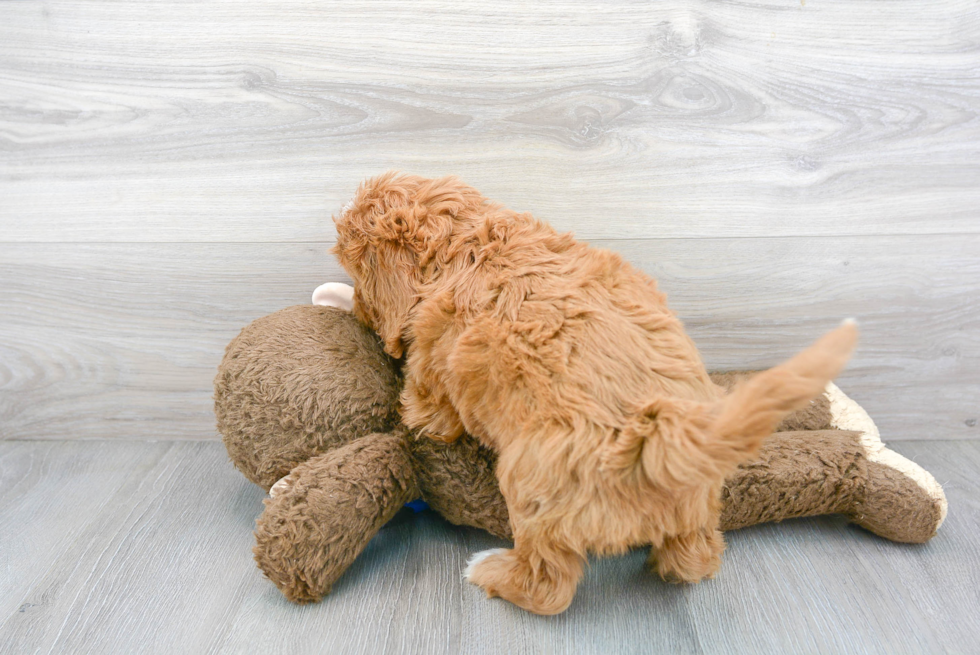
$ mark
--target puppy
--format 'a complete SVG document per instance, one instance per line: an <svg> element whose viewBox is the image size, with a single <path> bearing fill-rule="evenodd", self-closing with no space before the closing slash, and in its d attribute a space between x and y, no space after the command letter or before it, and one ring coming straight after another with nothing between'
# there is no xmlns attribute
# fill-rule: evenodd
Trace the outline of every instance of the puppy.
<svg viewBox="0 0 980 655"><path fill-rule="evenodd" d="M379 334L389 355L405 359L401 412L405 423L432 438L451 442L467 431L498 453L497 477L509 510L514 536L514 549L486 552L471 560L466 577L486 591L537 614L560 614L572 601L588 553L618 554L638 545L652 544L650 564L665 580L696 582L717 572L725 543L718 529L720 488L726 475L752 455L785 415L808 404L843 367L857 342L857 327L849 321L788 362L752 378L726 395L710 381L698 352L652 280L613 253L588 246L526 214L510 211L454 178L432 179L389 173L363 183L336 221L338 240L333 251L354 282L354 313Z"/></svg>

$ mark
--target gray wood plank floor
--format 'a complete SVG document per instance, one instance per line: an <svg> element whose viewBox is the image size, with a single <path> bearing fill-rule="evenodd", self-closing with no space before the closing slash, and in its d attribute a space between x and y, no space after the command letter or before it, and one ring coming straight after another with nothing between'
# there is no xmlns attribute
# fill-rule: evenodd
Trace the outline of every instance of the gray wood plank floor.
<svg viewBox="0 0 980 655"><path fill-rule="evenodd" d="M930 469L944 484L950 503L949 517L934 541L920 546L892 544L832 517L769 524L730 533L725 565L718 579L695 586L669 586L642 571L645 552L594 561L569 612L551 619L528 614L461 582L460 571L469 554L501 543L483 532L451 526L429 513L399 518L384 528L323 602L312 606L291 606L254 566L251 555L253 521L261 510L263 493L234 470L217 442L7 441L0 450L0 652L157 653L559 653L829 653L978 652L980 604L980 483L980 442L902 442L895 449Z"/></svg>

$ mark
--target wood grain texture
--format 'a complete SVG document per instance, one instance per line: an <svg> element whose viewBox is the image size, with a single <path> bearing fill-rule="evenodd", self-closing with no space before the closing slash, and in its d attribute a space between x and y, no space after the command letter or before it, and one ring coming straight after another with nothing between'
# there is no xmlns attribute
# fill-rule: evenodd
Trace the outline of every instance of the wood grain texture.
<svg viewBox="0 0 980 655"><path fill-rule="evenodd" d="M77 443L9 442L2 444L3 481L38 478L31 488L17 495L20 512L9 516L4 508L4 542L28 554L13 562L0 579L7 599L19 598L19 608L4 614L0 635L1 652L201 652L222 637L221 631L244 598L237 588L249 567L252 519L263 493L231 474L222 446L209 443ZM58 542L59 547L37 552L36 547L46 541Z"/></svg>
<svg viewBox="0 0 980 655"><path fill-rule="evenodd" d="M540 3L415 0L239 0L235 2L0 0L0 652L283 653L696 652L963 652L977 645L980 418L980 8L976 0L755 0L737 3L621 0ZM920 548L890 544L830 517L733 532L722 577L698 587L673 587L639 573L645 554L595 561L570 612L550 619L529 615L459 582L465 558L499 542L426 515L386 526L322 605L293 607L253 567L251 530L263 495L232 469L213 430L211 380L225 344L250 320L307 298L316 284L345 278L325 251L334 231L329 219L363 178L391 167L429 175L457 173L489 196L621 253L658 279L713 368L765 367L794 352L845 315L857 316L865 329L861 349L840 385L869 410L888 439L902 452L935 473L950 497L950 516L936 540Z"/></svg>
<svg viewBox="0 0 980 655"><path fill-rule="evenodd" d="M976 637L975 617L980 613L980 553L975 539L980 522L980 490L975 473L980 465L980 442L904 442L896 449L933 472L944 484L950 503L950 514L935 540L920 547L890 543L832 517L771 524L729 533L726 560L718 579L695 586L666 585L643 571L644 552L594 561L570 610L557 617L533 616L462 582L460 572L471 552L502 544L483 532L450 526L429 513L399 518L383 529L320 605L290 605L255 567L251 555L253 519L260 513L262 492L233 470L219 442L35 442L0 442L0 526L4 534L0 582L0 652L193 653L430 653L589 653L682 652L686 653L969 652Z"/></svg>
<svg viewBox="0 0 980 655"><path fill-rule="evenodd" d="M346 279L323 244L0 244L0 395L0 438L30 439L99 438L215 438L210 386L225 345L250 321L289 305L309 302L311 290L325 281ZM886 439L977 438L980 387L980 235L876 238L694 239L594 242L617 251L657 279L713 369L766 368L795 353L845 316L858 317L863 328L862 346L839 384L870 411Z"/></svg>
<svg viewBox="0 0 980 655"><path fill-rule="evenodd" d="M923 0L885 4L871 0L763 1L735 3L621 1L538 3L532 12L523 0L494 2L255 0L197 3L130 1L29 0L3 3L0 42L0 241L314 241L332 238L328 215L342 205L361 178L393 167L426 174L458 173L490 196L576 232L583 238L976 233L980 228L980 6L973 0Z"/></svg>

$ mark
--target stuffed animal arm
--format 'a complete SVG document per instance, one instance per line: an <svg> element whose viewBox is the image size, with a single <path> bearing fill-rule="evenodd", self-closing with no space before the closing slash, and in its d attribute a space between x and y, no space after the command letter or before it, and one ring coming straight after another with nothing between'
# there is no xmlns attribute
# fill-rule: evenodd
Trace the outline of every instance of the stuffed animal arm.
<svg viewBox="0 0 980 655"><path fill-rule="evenodd" d="M319 287L314 299L332 306L297 305L253 321L229 344L215 380L215 410L220 433L234 464L252 481L273 492L257 522L255 556L260 567L291 601L319 601L355 559L378 530L410 500L421 498L451 523L477 527L503 538L511 538L507 509L494 476L495 455L466 434L452 445L418 437L401 424L397 412L401 378L398 364L385 354L378 339L349 313L352 291L345 284ZM882 445L876 427L862 408L833 385L811 406L787 418L753 461L743 464L728 479L722 493L721 529L727 530L794 517L839 513L878 535L895 541L919 543L932 538L946 515L946 499L930 473ZM712 376L721 386L730 386L744 373Z"/></svg>

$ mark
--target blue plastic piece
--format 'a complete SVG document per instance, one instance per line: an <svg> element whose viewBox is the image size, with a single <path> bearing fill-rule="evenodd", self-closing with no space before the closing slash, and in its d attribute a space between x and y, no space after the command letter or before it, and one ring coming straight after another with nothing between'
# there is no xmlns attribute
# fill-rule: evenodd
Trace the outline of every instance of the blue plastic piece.
<svg viewBox="0 0 980 655"><path fill-rule="evenodd" d="M429 509L429 505L425 501L421 499L416 499L405 504L405 507L412 509L416 513L418 513Z"/></svg>

